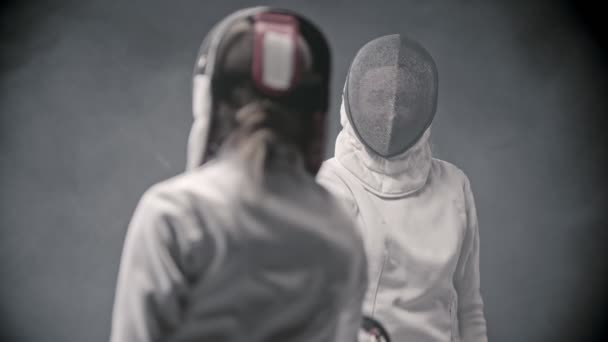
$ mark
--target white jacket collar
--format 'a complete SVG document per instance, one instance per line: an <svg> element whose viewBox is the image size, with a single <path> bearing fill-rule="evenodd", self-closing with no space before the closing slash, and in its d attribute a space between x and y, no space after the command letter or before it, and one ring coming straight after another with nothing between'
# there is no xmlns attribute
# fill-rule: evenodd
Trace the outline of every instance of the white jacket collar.
<svg viewBox="0 0 608 342"><path fill-rule="evenodd" d="M432 161L432 156L429 142L430 126L416 144L402 154L388 159L380 156L364 146L357 137L350 124L342 103L340 119L343 128L336 139L335 152L335 157L341 165L362 182L367 189L383 197L401 197L412 193L423 187L427 180Z"/></svg>

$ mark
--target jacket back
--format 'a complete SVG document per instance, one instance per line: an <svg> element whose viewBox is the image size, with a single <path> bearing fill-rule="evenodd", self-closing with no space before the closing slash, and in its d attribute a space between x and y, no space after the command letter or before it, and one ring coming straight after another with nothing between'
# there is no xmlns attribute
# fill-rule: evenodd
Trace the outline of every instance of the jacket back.
<svg viewBox="0 0 608 342"><path fill-rule="evenodd" d="M367 283L365 254L360 237L337 203L300 167L278 162L269 167L262 185L253 182L238 158L224 157L154 186L144 195L136 210L128 231L122 258L115 302L111 341L307 341L354 341L361 319L361 304Z"/></svg>

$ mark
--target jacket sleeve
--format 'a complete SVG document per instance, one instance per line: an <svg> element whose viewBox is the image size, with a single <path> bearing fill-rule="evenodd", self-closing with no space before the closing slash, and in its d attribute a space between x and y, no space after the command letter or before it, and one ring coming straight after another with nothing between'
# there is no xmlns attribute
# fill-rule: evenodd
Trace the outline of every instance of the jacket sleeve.
<svg viewBox="0 0 608 342"><path fill-rule="evenodd" d="M186 291L186 281L179 266L177 248L177 241L173 225L175 221L170 215L171 207L168 202L149 190L142 198L136 209L126 235L117 283L112 319L111 342L142 342L166 340L166 336L178 325L180 318L180 307L178 297Z"/></svg>
<svg viewBox="0 0 608 342"><path fill-rule="evenodd" d="M455 286L458 296L458 320L461 337L463 342L487 342L486 323L483 310L483 302L480 291L479 252L479 234L477 217L474 199L468 178L465 176L464 192L467 223L467 230L461 252L455 277Z"/></svg>

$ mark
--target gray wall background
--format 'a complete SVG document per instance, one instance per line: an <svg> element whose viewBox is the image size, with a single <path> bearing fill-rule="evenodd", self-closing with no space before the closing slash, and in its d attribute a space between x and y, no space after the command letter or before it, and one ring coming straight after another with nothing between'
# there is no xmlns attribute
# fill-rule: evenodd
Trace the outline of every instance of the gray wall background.
<svg viewBox="0 0 608 342"><path fill-rule="evenodd" d="M140 195L149 185L183 171L186 141L190 121L190 71L199 43L213 24L232 10L255 4L250 1L111 1L89 0L85 1L20 2L3 9L1 26L0 127L0 340L4 341L103 341L108 339L114 287L125 229ZM440 102L432 136L437 155L462 167L472 180L481 224L482 284L491 341L598 341L605 318L607 263L602 252L607 241L605 162L606 64L596 42L569 7L556 2L470 1L349 1L295 0L265 2L298 10L318 23L329 37L334 53L333 101L328 156L333 155L333 141L339 129L338 112L341 88L351 58L360 46L379 35L402 32L422 42L436 58L440 74Z"/></svg>

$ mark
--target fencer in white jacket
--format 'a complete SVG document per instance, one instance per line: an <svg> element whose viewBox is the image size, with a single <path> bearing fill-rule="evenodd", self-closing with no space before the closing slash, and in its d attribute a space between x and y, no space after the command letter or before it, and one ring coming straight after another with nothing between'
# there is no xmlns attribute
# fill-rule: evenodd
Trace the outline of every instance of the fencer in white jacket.
<svg viewBox="0 0 608 342"><path fill-rule="evenodd" d="M379 50L388 60L364 61L364 72L356 59L366 59L359 52L350 72L366 74L361 76L349 74L340 115L342 127L335 144L335 156L324 163L317 177L318 181L343 201L347 209L358 222L367 252L369 283L364 303L364 313L380 320L396 342L446 342L450 341L487 342L486 325L480 288L479 259L479 232L475 204L469 180L459 168L445 161L433 158L429 144L430 124L435 110L434 105L425 112L424 103L434 102L423 98L437 89L432 73L435 67L430 56L418 44L398 36L387 36L372 42L363 48L363 54L371 54L373 59ZM383 75L376 70L395 61L386 45L395 46L401 56L419 57L416 63L400 61L404 70ZM394 94L409 90L407 80L419 77L409 100L423 103L403 105L403 101L387 107L393 112L379 113L373 110L384 110ZM360 99L371 93L369 89L357 90L363 86L349 83L359 80L378 84L375 89L402 83L384 98L376 93L375 98ZM432 74L428 78L420 72L426 62ZM394 75L399 78L400 73L406 81L389 80ZM418 73L408 78L415 63ZM400 115L402 120L394 122Z"/></svg>
<svg viewBox="0 0 608 342"><path fill-rule="evenodd" d="M194 124L190 134L187 172L153 186L141 199L128 229L119 271L112 321L111 342L260 342L279 341L302 342L354 342L360 329L362 301L367 284L364 245L352 222L343 212L338 201L314 181L314 176L321 163L324 116L327 106L329 78L329 50L323 36L310 22L291 12L260 7L237 12L220 23L202 46L194 76ZM301 83L293 83L295 71ZM261 73L251 75L252 68Z"/></svg>

